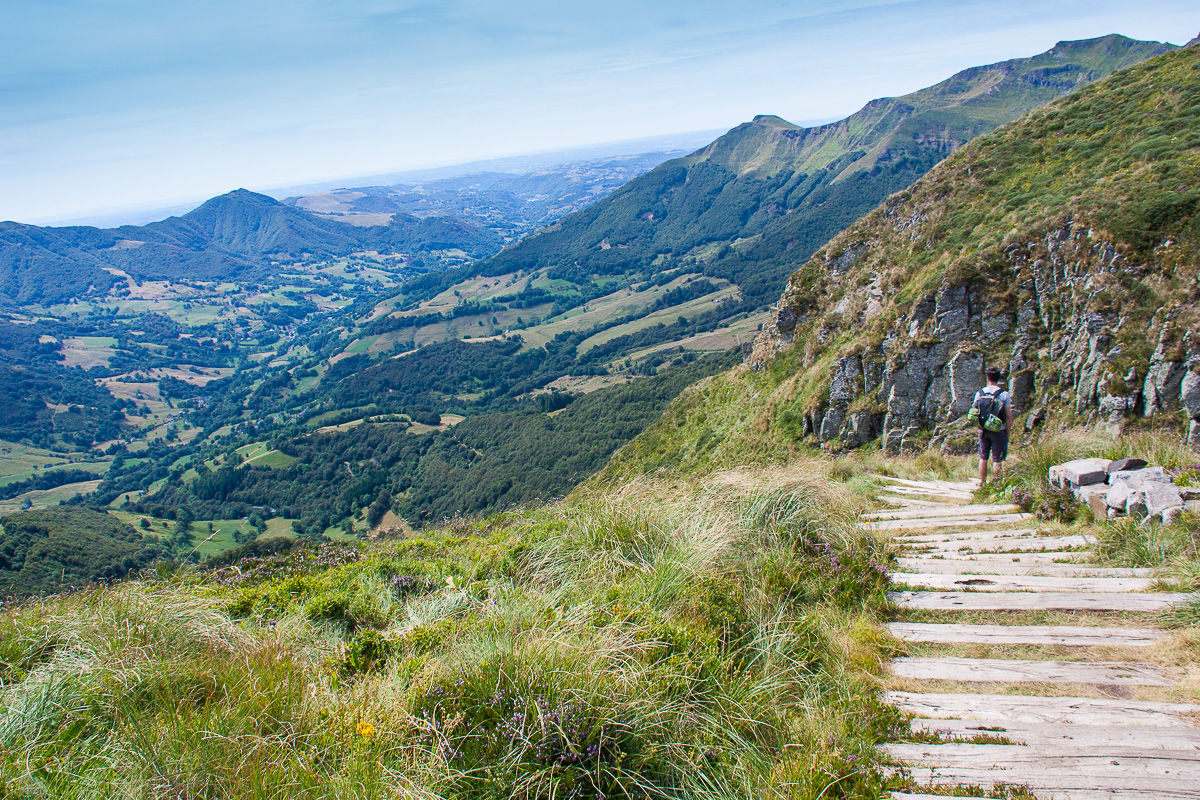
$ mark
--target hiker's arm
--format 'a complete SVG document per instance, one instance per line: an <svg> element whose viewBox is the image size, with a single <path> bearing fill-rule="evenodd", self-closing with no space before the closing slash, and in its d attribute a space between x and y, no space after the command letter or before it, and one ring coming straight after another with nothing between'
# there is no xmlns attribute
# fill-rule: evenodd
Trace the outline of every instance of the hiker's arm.
<svg viewBox="0 0 1200 800"><path fill-rule="evenodd" d="M1013 405L1011 401L1006 406L1006 430L1011 432L1013 425Z"/></svg>

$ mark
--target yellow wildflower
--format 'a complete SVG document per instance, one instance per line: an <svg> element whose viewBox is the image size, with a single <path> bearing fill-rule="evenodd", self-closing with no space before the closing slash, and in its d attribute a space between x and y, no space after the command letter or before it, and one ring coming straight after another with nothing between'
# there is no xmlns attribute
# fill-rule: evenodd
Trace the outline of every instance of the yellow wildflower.
<svg viewBox="0 0 1200 800"><path fill-rule="evenodd" d="M370 738L375 732L374 726L370 723L365 721L361 721L357 723L356 728L357 733L364 738Z"/></svg>

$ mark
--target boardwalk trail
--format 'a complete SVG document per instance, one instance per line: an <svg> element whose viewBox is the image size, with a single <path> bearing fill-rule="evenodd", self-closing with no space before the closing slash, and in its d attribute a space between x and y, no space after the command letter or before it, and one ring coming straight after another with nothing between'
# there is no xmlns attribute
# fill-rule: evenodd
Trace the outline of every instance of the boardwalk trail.
<svg viewBox="0 0 1200 800"><path fill-rule="evenodd" d="M893 509L864 515L862 524L900 547L899 570L892 575L900 619L888 625L891 635L905 642L913 655L893 660L886 701L911 714L915 742L890 743L884 747L926 791L946 791L946 787L1023 786L1044 800L1090 800L1103 798L1200 799L1200 704L1178 702L1173 671L1150 664L1144 656L1165 634L1154 627L1152 613L1189 599L1189 595L1153 592L1148 570L1099 567L1087 561L1088 536L1057 537L1039 532L1036 520L1012 506L971 504L973 483L880 478L889 486L883 498ZM931 795L896 793L895 798L923 800Z"/></svg>

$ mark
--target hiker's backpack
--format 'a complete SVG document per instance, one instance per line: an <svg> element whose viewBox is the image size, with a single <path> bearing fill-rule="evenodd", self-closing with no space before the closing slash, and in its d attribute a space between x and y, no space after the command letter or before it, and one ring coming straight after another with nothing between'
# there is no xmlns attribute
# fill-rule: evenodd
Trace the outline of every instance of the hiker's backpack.
<svg viewBox="0 0 1200 800"><path fill-rule="evenodd" d="M1004 406L999 397L1003 390L997 387L995 392L989 392L990 387L986 387L977 394L972 406L968 413L968 419L977 422L981 428L993 432L997 432L1003 430L1005 423L1003 415Z"/></svg>

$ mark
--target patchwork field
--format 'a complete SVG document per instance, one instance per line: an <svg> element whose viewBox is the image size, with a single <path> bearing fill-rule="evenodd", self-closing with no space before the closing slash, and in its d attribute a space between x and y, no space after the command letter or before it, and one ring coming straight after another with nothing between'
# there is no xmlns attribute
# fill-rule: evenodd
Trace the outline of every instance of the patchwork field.
<svg viewBox="0 0 1200 800"><path fill-rule="evenodd" d="M69 367L77 366L86 369L97 366L108 366L111 358L115 353L116 339L112 337L94 336L68 338L62 342L63 364Z"/></svg>

